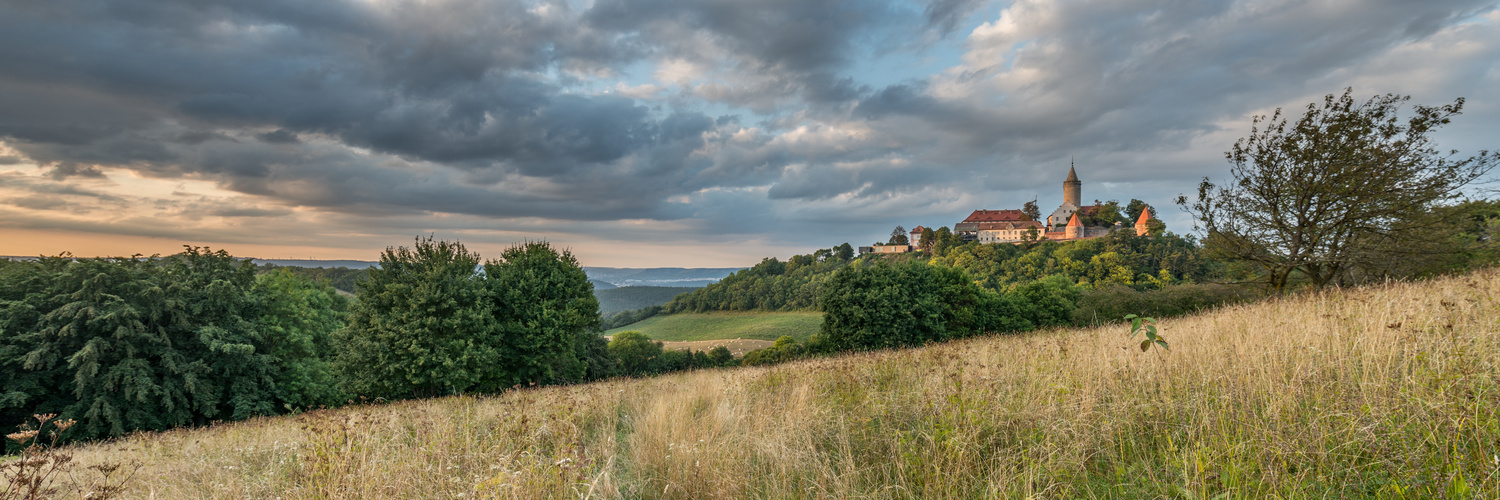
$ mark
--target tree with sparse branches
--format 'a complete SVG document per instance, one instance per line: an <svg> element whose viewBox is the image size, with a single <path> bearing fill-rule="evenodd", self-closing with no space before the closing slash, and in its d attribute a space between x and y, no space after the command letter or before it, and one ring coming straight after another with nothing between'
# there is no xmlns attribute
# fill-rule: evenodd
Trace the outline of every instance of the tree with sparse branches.
<svg viewBox="0 0 1500 500"><path fill-rule="evenodd" d="M1029 221L1037 221L1041 219L1040 209L1035 198L1034 200L1026 202L1023 205L1022 211L1024 215L1024 220Z"/></svg>
<svg viewBox="0 0 1500 500"><path fill-rule="evenodd" d="M909 243L907 232L904 227L898 225L893 231L887 243L889 245L908 245Z"/></svg>
<svg viewBox="0 0 1500 500"><path fill-rule="evenodd" d="M1262 271L1265 283L1280 292L1293 280L1305 280L1314 287L1349 283L1389 274L1393 264L1447 251L1454 220L1464 217L1462 211L1444 209L1461 197L1461 189L1490 172L1500 157L1485 150L1472 157L1460 158L1457 151L1440 152L1429 135L1461 113L1463 97L1445 106L1414 106L1412 118L1403 121L1398 115L1409 96L1389 94L1358 102L1349 88L1340 96L1329 94L1321 104L1310 103L1302 117L1290 122L1279 109L1270 117L1254 117L1250 135L1237 141L1227 153L1232 181L1219 186L1204 178L1194 201L1180 195L1176 202L1196 219L1196 227L1206 231L1205 246L1214 254L1251 263Z"/></svg>

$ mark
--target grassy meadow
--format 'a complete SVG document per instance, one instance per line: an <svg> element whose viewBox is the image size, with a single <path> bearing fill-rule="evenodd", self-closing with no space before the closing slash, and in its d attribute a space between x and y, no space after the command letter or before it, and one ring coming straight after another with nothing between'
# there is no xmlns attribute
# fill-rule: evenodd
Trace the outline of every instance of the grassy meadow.
<svg viewBox="0 0 1500 500"><path fill-rule="evenodd" d="M110 461L142 464L126 495L141 498L681 498L1214 498L1496 498L1500 492L1500 271L1465 276L1304 295L1163 321L1161 332L1173 349L1141 353L1123 325L975 339L917 349L856 354L766 367L700 371L653 378L362 406L130 437L72 449L81 466Z"/></svg>
<svg viewBox="0 0 1500 500"><path fill-rule="evenodd" d="M655 340L666 341L697 341L731 339L749 339L773 341L782 336L791 336L803 343L820 329L823 315L819 312L715 312L711 313L684 313L655 316L642 321L608 331L606 335L633 330L640 331Z"/></svg>

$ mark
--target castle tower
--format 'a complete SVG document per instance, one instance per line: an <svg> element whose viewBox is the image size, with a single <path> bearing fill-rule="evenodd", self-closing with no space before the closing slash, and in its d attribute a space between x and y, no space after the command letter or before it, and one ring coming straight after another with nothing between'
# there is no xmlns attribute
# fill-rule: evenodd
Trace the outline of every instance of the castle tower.
<svg viewBox="0 0 1500 500"><path fill-rule="evenodd" d="M1151 217L1149 207L1143 207L1141 214L1134 226L1135 234L1139 236L1146 236L1148 232L1148 223Z"/></svg>
<svg viewBox="0 0 1500 500"><path fill-rule="evenodd" d="M1070 171L1064 183L1064 204L1075 207L1081 207L1081 183L1071 162L1070 163Z"/></svg>
<svg viewBox="0 0 1500 500"><path fill-rule="evenodd" d="M1065 228L1065 239L1076 239L1081 237L1083 227L1076 212L1071 217Z"/></svg>

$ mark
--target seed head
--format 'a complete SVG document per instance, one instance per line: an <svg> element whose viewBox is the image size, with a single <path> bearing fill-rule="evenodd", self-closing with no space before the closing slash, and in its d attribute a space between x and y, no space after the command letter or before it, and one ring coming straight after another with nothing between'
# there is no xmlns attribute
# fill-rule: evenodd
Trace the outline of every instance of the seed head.
<svg viewBox="0 0 1500 500"><path fill-rule="evenodd" d="M7 434L6 437L19 443L23 443L33 438L40 432L36 430L26 430L14 433Z"/></svg>

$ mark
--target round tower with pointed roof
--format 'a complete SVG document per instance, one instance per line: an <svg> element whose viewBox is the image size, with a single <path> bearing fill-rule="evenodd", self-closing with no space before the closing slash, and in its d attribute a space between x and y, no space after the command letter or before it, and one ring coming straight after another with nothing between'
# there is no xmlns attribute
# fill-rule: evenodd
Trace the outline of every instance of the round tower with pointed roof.
<svg viewBox="0 0 1500 500"><path fill-rule="evenodd" d="M1064 183L1064 204L1070 204L1074 207L1081 207L1081 182L1078 178L1072 162L1070 160L1070 170Z"/></svg>
<svg viewBox="0 0 1500 500"><path fill-rule="evenodd" d="M1136 235L1141 236L1147 236L1149 229L1148 224L1151 218L1149 207L1142 207L1141 213L1134 227Z"/></svg>
<svg viewBox="0 0 1500 500"><path fill-rule="evenodd" d="M1068 223L1065 228L1064 235L1066 239L1079 239L1082 235L1083 226L1077 214L1077 213L1072 214Z"/></svg>

